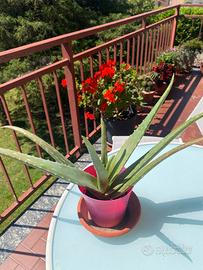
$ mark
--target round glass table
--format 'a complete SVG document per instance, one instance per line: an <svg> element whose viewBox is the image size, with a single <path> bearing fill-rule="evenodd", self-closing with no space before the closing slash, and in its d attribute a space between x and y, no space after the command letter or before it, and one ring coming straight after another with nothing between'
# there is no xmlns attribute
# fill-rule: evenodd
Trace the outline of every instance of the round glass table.
<svg viewBox="0 0 203 270"><path fill-rule="evenodd" d="M128 234L115 238L106 238L95 236L88 231L80 224L77 212L77 205L80 198L80 193L76 185L70 185L61 198L54 213L49 230L46 253L46 270L91 270L95 269L100 270L115 270L132 269L141 270L156 269L172 270L170 269L198 270L202 269L203 265L203 148L196 146L192 146L180 152L169 158L160 164L143 178L139 183L135 185L134 190L140 201L141 205L141 215L139 223ZM126 165L128 166L136 159L142 155L151 148L154 144L145 144L139 146L134 152ZM173 148L175 144L170 144L165 150Z"/></svg>

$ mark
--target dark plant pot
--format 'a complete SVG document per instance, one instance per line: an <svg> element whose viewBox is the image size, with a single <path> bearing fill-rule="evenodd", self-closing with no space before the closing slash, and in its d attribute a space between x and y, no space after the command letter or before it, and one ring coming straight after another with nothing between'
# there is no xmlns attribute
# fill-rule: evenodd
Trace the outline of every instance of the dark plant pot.
<svg viewBox="0 0 203 270"><path fill-rule="evenodd" d="M112 137L115 136L127 136L133 133L133 132L135 128L137 118L137 114L135 112L129 119L119 120L121 119L116 119L112 118L106 119L104 121L106 125L107 133L107 142L111 144L112 144Z"/></svg>
<svg viewBox="0 0 203 270"><path fill-rule="evenodd" d="M167 84L165 83L163 83L155 86L155 90L157 94L157 95L161 96L165 91L167 87Z"/></svg>
<svg viewBox="0 0 203 270"><path fill-rule="evenodd" d="M143 91L142 94L144 101L145 102L148 104L152 104L154 97L154 95L155 91L151 91L149 92Z"/></svg>

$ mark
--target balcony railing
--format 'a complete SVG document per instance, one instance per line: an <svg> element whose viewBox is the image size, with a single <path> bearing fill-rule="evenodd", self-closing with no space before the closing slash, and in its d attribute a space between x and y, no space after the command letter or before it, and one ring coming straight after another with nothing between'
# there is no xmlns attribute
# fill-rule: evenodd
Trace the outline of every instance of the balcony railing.
<svg viewBox="0 0 203 270"><path fill-rule="evenodd" d="M86 119L79 114L77 103L76 78L79 83L84 80L87 75L93 76L93 74L103 62L109 59L113 59L118 63L126 62L135 67L138 73L150 71L157 56L165 50L173 47L175 38L177 22L179 14L179 9L184 5L175 5L164 8L148 12L127 18L75 32L59 36L9 50L0 53L0 63L6 63L14 59L24 57L56 47L61 47L61 59L38 69L6 82L0 85L0 98L2 107L6 120L9 125L13 125L15 119L13 119L9 109L9 102L5 96L16 87L20 92L19 98L24 106L27 118L27 125L34 134L39 134L39 128L35 124L34 114L29 102L27 85L32 82L36 82L36 91L38 91L41 98L43 111L45 116L46 130L51 144L55 147L57 146L54 122L53 116L50 116L50 109L47 104L46 89L43 78L48 74L52 76L52 82L55 88L56 99L55 104L58 108L58 121L60 121L60 127L67 159L75 154L78 157L83 144L81 137L82 127L84 127L85 134L89 139L100 129L95 119L91 128ZM0 157L0 163L3 175L9 187L14 199L13 203L1 213L0 218L1 223L6 218L17 208L51 176L44 175L34 183L30 173L30 169L25 165L23 169L29 185L28 191L17 194L3 160ZM134 23L135 22L140 22L140 28L134 31L106 42L102 44L74 54L72 47L74 41L94 35L105 30L116 28L123 25ZM58 75L59 71L63 73L67 83L67 102L64 108L64 100L61 96L61 87ZM174 14L158 22L151 24L148 23L150 17L154 15L162 13L170 10L174 10ZM22 145L17 134L13 131L13 137L17 150L22 152ZM36 145L36 151L40 158L42 155L40 147ZM72 130L67 131L67 120L70 125ZM79 73L76 73L76 67L79 67ZM191 5L203 7L203 5ZM85 64L85 69L89 69L84 71L84 62Z"/></svg>

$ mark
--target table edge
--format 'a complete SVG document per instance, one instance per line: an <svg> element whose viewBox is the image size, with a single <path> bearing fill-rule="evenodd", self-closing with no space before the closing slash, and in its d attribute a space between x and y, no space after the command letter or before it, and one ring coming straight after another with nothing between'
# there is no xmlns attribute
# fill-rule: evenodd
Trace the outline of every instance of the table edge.
<svg viewBox="0 0 203 270"><path fill-rule="evenodd" d="M53 239L56 226L57 218L60 212L62 206L68 194L72 189L75 185L75 184L70 183L66 189L63 193L57 204L52 217L49 228L47 240L46 245L46 270L54 270L52 266L53 266L52 260L54 259L52 257Z"/></svg>

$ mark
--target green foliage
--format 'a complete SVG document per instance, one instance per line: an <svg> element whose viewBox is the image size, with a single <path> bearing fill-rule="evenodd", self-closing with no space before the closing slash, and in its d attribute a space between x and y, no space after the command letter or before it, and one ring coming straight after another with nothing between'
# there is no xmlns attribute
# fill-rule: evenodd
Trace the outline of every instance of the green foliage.
<svg viewBox="0 0 203 270"><path fill-rule="evenodd" d="M201 7L182 7L180 10L180 15L186 15L184 14L191 15L203 15L203 8Z"/></svg>
<svg viewBox="0 0 203 270"><path fill-rule="evenodd" d="M3 14L5 13L0 13L0 51L11 48L17 46L17 43L15 39L14 41L14 32L15 34L14 28L17 23L16 19L9 15Z"/></svg>
<svg viewBox="0 0 203 270"><path fill-rule="evenodd" d="M153 9L154 9L154 1L152 0L129 0L122 6L124 7L118 10L120 11L116 13L114 12L109 13L108 16L102 16L100 20L100 24L101 24L117 20L128 17L129 15L131 16L145 12L149 11ZM136 21L136 22L118 27L102 32L98 34L99 40L98 38L97 44L99 44L106 41L111 40L120 36L136 30L140 27L140 22Z"/></svg>
<svg viewBox="0 0 203 270"><path fill-rule="evenodd" d="M162 54L157 57L156 62L159 64L163 62L163 63L170 64L174 64L176 63L177 55L177 53L178 55L177 50L169 50L162 53Z"/></svg>
<svg viewBox="0 0 203 270"><path fill-rule="evenodd" d="M197 18L193 19L189 18L187 18L183 15L202 15L203 13L203 8L185 7L180 9L180 14L181 16L178 20L177 29L176 34L175 45L178 45L184 43L185 41L197 38L200 32L201 20Z"/></svg>
<svg viewBox="0 0 203 270"><path fill-rule="evenodd" d="M140 27L140 23L139 22L135 22L135 23L124 25L102 32L98 33L98 39L96 43L99 44L111 40L128 33L134 31ZM130 15L123 13L116 13L118 14L112 13L114 14L110 14L106 17L102 17L100 21L101 25L102 24L114 21L128 17Z"/></svg>
<svg viewBox="0 0 203 270"><path fill-rule="evenodd" d="M1 66L0 73L0 83L3 83L9 81L9 80L14 78L20 75L25 73L31 69L31 62L27 59L19 60L21 59L15 59L11 61L10 62L9 64L5 64Z"/></svg>
<svg viewBox="0 0 203 270"><path fill-rule="evenodd" d="M89 10L97 12L97 14L107 15L111 13L118 13L126 11L129 7L129 4L127 0L102 0L104 1L96 0L77 0L77 2L80 6L84 8L88 8Z"/></svg>
<svg viewBox="0 0 203 270"><path fill-rule="evenodd" d="M154 0L130 0L128 1L130 6L129 9L129 11L130 15L134 15L149 11L154 9L155 5Z"/></svg>
<svg viewBox="0 0 203 270"><path fill-rule="evenodd" d="M151 16L149 19L149 23L154 23L160 21L169 17L175 14L175 10L169 10L164 12Z"/></svg>
<svg viewBox="0 0 203 270"><path fill-rule="evenodd" d="M176 60L175 65L176 70L181 73L188 72L190 72L193 66L196 55L192 50L185 49L184 47L180 47L177 51L177 56Z"/></svg>
<svg viewBox="0 0 203 270"><path fill-rule="evenodd" d="M136 84L139 92L144 92L142 91L149 92L153 91L154 86L154 82L151 76L151 74L144 74L139 76L138 76Z"/></svg>
<svg viewBox="0 0 203 270"><path fill-rule="evenodd" d="M201 53L203 50L203 40L199 40L198 38L195 39L186 41L183 45L183 46L185 49L193 51L196 54Z"/></svg>
<svg viewBox="0 0 203 270"><path fill-rule="evenodd" d="M173 65L177 72L183 73L186 72L190 72L194 64L195 59L199 53L201 53L203 49L203 41L202 41L198 39L195 39L187 41L180 46L174 48L166 51L162 53L162 54L158 56L156 62L159 64L164 63L168 64Z"/></svg>
<svg viewBox="0 0 203 270"><path fill-rule="evenodd" d="M96 17L96 12L92 9L90 13L91 6L81 7L77 1L67 0L38 1L32 0L18 1L20 0L1 0L0 16L5 32L3 37L9 37L13 44L10 44L8 39L6 39L6 43L2 38L3 36L0 37L1 45L0 50L4 50L16 46L18 46L47 38L79 29L87 27L93 24ZM10 26L9 23L9 18L10 20Z"/></svg>
<svg viewBox="0 0 203 270"><path fill-rule="evenodd" d="M201 20L197 18L193 19L189 18L187 18L183 15L202 15L203 13L203 8L193 7L183 7L181 8L180 9L180 16L178 19L178 21L176 33L175 45L178 45L183 43L188 40L196 38L199 34L200 30ZM175 14L175 8L174 10L170 10L150 17L149 21L150 23L154 23L169 17Z"/></svg>

